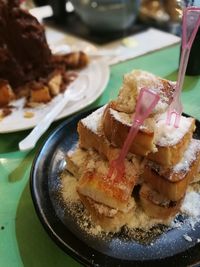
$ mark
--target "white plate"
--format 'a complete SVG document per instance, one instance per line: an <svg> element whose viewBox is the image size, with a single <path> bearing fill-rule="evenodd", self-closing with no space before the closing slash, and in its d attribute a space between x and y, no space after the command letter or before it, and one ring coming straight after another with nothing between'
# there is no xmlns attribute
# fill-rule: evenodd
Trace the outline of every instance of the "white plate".
<svg viewBox="0 0 200 267"><path fill-rule="evenodd" d="M92 103L102 94L105 89L109 79L110 71L108 65L103 61L91 61L87 68L81 71L81 73L86 73L89 78L89 84L86 90L85 89L85 94L83 98L79 101L73 102L68 103L66 107L62 112L56 119L60 119L70 115L86 107ZM4 118L0 123L0 133L5 133L19 131L27 129L32 128L37 124L59 100L61 96L59 95L53 99L50 103L40 106L36 108L23 108L24 99L17 101L12 102L11 104L17 106L17 108L13 110L12 114ZM25 118L24 115L26 111L31 112L35 115L31 118Z"/></svg>

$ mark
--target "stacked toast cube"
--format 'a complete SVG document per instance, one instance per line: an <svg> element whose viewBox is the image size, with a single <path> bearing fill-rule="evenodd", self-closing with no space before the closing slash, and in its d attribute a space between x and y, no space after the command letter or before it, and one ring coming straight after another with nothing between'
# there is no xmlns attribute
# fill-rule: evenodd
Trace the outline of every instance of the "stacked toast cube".
<svg viewBox="0 0 200 267"><path fill-rule="evenodd" d="M195 129L195 122L194 118L181 116L180 125L178 129L171 125L166 125L166 112L169 105L172 100L175 86L174 82L163 79L145 71L135 70L125 76L122 86L119 91L117 99L100 108L85 118L79 121L78 126L79 139L76 148L69 152L67 156L67 170L77 178L77 191L83 204L91 216L94 223L99 225L106 231L119 231L134 215L135 210L137 206L141 206L145 213L151 217L165 220L171 218L176 215L184 198L189 183L193 182L199 172L200 158L200 141L193 138L193 133ZM159 102L151 114L140 128L138 133L131 146L128 154L125 160L125 176L118 180L108 176L109 165L112 160L117 158L131 127L132 119L140 89L146 87L159 94L160 98ZM135 196L134 189L139 187L139 193Z"/></svg>

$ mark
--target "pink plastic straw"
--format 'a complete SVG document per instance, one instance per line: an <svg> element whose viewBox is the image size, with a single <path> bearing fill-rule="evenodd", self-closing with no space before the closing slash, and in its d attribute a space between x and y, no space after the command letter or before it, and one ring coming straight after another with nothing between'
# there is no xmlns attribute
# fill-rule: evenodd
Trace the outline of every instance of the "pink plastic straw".
<svg viewBox="0 0 200 267"><path fill-rule="evenodd" d="M123 146L117 159L113 160L110 165L108 176L110 179L115 173L114 179L117 181L121 180L121 179L124 175L125 169L124 162L125 158L134 139L138 131L140 126L142 125L144 121L149 115L159 100L160 99L159 95L158 95L150 90L145 88L142 88L139 95L136 106L136 111L133 117L133 122L130 130L125 141Z"/></svg>
<svg viewBox="0 0 200 267"><path fill-rule="evenodd" d="M189 57L191 48L198 29L200 25L200 8L196 7L189 7L184 9L182 23L182 49L181 58L177 81L173 100L169 107L167 115L167 124L170 125L172 117L172 115L175 115L175 117L174 125L177 129L179 126L180 119L183 109L181 102L181 92L183 85L186 69L188 62Z"/></svg>

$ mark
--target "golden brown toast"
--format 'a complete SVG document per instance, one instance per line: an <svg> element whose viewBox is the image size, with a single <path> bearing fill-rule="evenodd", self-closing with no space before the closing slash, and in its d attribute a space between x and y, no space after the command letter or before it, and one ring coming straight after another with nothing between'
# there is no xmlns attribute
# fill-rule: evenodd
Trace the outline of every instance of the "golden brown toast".
<svg viewBox="0 0 200 267"><path fill-rule="evenodd" d="M171 126L166 125L165 114L152 119L150 118L146 120L145 124L141 127L134 140L130 148L129 152L143 156L145 156L153 161L165 166L170 166L175 164L179 162L192 137L193 133L195 129L195 119L187 117L181 116L180 127L178 128ZM103 131L106 137L110 142L114 146L118 147L122 147L129 131L130 131L131 125L130 115L125 114L117 111L113 109L108 105L105 109L102 122L103 126Z"/></svg>
<svg viewBox="0 0 200 267"><path fill-rule="evenodd" d="M149 183L151 186L153 188L168 199L174 201L181 199L185 194L188 185L195 177L198 174L200 162L200 140L192 139L188 147L184 153L181 161L172 168L165 168L151 161L147 161L144 167L144 172L142 176L145 182Z"/></svg>
<svg viewBox="0 0 200 267"><path fill-rule="evenodd" d="M84 119L80 120L78 124L79 142L80 147L86 149L91 149L91 148L98 152L103 158L109 160L107 161L112 161L112 160L117 158L120 152L119 148L115 147L108 141L103 132L103 130L101 124L102 116L106 106L103 107L98 109ZM137 172L138 172L141 167L142 160L141 157L139 157L130 153L127 155L127 159L132 162Z"/></svg>
<svg viewBox="0 0 200 267"><path fill-rule="evenodd" d="M67 153L66 158L67 166L66 164L66 169L78 180L81 176L84 170L84 168L86 164L87 160L89 156L89 152L83 149L79 148L78 143L74 148Z"/></svg>
<svg viewBox="0 0 200 267"><path fill-rule="evenodd" d="M135 207L133 198L131 201L133 204L130 205L131 208L126 212L122 212L117 209L114 209L100 203L99 203L88 197L82 196L84 195L79 194L79 196L84 206L85 206L92 218L92 219L96 225L100 225L103 230L109 232L118 232L121 228L123 226L128 222L131 217Z"/></svg>
<svg viewBox="0 0 200 267"><path fill-rule="evenodd" d="M79 121L77 131L78 129L80 147L87 149L92 148L96 150L102 156L108 159L109 160L115 159L118 155L120 150L111 145L109 141L106 139L104 134L102 130L101 123L102 116L106 106L103 106L95 111L91 114L85 118Z"/></svg>
<svg viewBox="0 0 200 267"><path fill-rule="evenodd" d="M132 198L133 188L140 180L141 188L139 193L141 205L149 216L160 219L167 219L175 215L178 211L184 197L188 185L199 172L200 160L200 141L191 138L195 129L195 119L188 117L181 116L179 128L166 124L166 111L172 99L175 84L171 82L141 71L136 71L125 77L124 82L120 91L118 98L107 105L97 110L85 118L79 121L78 126L79 142L79 146L72 154L67 156L67 169L78 178L77 191L83 203L95 222L109 231L118 231L129 216L129 211L133 210ZM117 158L127 136L132 124L132 118L140 88L146 86L159 94L160 100L158 105L140 128L125 160L125 174L122 178L108 177L110 162Z"/></svg>
<svg viewBox="0 0 200 267"><path fill-rule="evenodd" d="M180 208L181 202L182 204L182 199L177 201L172 201L167 199L157 192L150 187L147 183L143 183L142 185L139 193L140 197L140 203L146 214L151 217L164 220L174 216L177 214Z"/></svg>
<svg viewBox="0 0 200 267"><path fill-rule="evenodd" d="M103 115L102 121L103 127L103 131L106 137L110 142L113 146L122 147L132 125L131 120L132 115L129 115L125 113L116 111L109 105L108 105ZM153 141L154 139L154 134L153 127L143 126L145 127L140 127L140 129L137 134L132 145L131 146L129 151L132 153L137 154L143 156L145 156L152 151L156 151L156 147Z"/></svg>
<svg viewBox="0 0 200 267"><path fill-rule="evenodd" d="M104 174L96 172L85 172L81 177L78 184L77 189L80 194L87 196L98 202L108 206L114 208L118 209L122 211L125 211L129 202L133 188L135 184L135 179L129 180L125 178L124 178L120 181L112 181Z"/></svg>
<svg viewBox="0 0 200 267"><path fill-rule="evenodd" d="M102 168L103 169L99 171L104 171L105 173L109 170L105 168L109 165L105 157L101 158L101 157L98 153L98 152L90 148L86 150L86 149L81 148L78 143L74 148L67 153L66 160L66 168L77 180L85 173L83 172L92 171L95 169L95 164L99 165L99 170L101 165ZM128 173L135 176L136 180L135 179L136 184L140 183L139 178L143 164L143 161L133 156L132 158L131 155L129 159L125 159L125 165L129 168Z"/></svg>
<svg viewBox="0 0 200 267"><path fill-rule="evenodd" d="M154 126L151 119L143 126L137 135L130 149L131 153L144 156L146 153L148 158L165 166L170 166L179 162L184 152L192 137L193 132L195 128L195 120L192 118L188 118L181 116L181 128L175 128L172 126L164 126L165 120L162 118L156 122ZM112 113L112 109L108 106L104 106L78 122L78 128L80 147L87 149L92 148L109 160L115 159L119 153L119 147L122 147L131 126L130 122L124 121L124 122L119 119L119 112L114 111L114 116ZM166 127L168 134L159 131L159 129ZM153 149L154 152L150 153ZM154 127L154 133L152 129Z"/></svg>
<svg viewBox="0 0 200 267"><path fill-rule="evenodd" d="M121 211L127 210L133 189L138 179L138 173L133 164L127 160L125 163L125 175L118 179L114 177L108 177L109 164L107 160L103 160L100 155L93 151L88 157L87 162L84 167L82 174L78 182L77 189L78 193L91 198L95 201L101 203L110 207L118 209Z"/></svg>
<svg viewBox="0 0 200 267"><path fill-rule="evenodd" d="M141 89L141 88L145 87L150 89L156 93L158 93L160 97L160 101L154 110L155 113L161 113L165 112L169 104L172 100L173 95L175 87L175 83L171 81L164 79L153 74L145 71L139 70L133 70L133 71L125 75L124 76L123 82L122 86L119 91L119 94L116 100L112 101L112 105L113 109L130 114L134 112L136 104L137 98Z"/></svg>
<svg viewBox="0 0 200 267"><path fill-rule="evenodd" d="M167 125L165 116L161 115L157 121L155 125L155 134L154 141L158 151L147 154L147 158L160 164L164 166L173 166L179 162L182 159L184 151L186 150L191 140L196 127L194 118L190 117L181 116L180 121L179 127L177 129L172 125Z"/></svg>
<svg viewBox="0 0 200 267"><path fill-rule="evenodd" d="M82 184L78 180L78 193L81 200L83 204L86 208L91 216L95 224L101 226L103 230L110 232L115 232L119 231L122 226L127 222L131 215L135 206L134 200L130 197L125 207L124 212L121 211L117 208L113 208L106 205L98 202L91 198L80 193L83 188L79 189ZM81 149L77 144L72 150L68 152L66 159L67 163L66 167L69 172L73 174L73 175L77 180L84 175L87 170L95 172L95 167L98 172L106 172L107 170L103 168L109 166L103 162L104 160L101 160L100 156L94 151ZM96 188L94 185L96 178L93 183L87 183L87 189L95 191L91 193L96 194L96 190L98 190L98 185ZM111 198L111 202L115 200L115 196L107 196ZM106 185L104 182L104 185L100 179L99 186ZM95 163L95 159L96 160L102 161L102 163ZM117 192L114 188L112 192ZM106 194L102 198L107 198ZM98 196L97 199L100 200L98 192ZM97 168L96 165L100 165ZM83 177L79 180L84 179ZM105 191L108 192L107 188Z"/></svg>

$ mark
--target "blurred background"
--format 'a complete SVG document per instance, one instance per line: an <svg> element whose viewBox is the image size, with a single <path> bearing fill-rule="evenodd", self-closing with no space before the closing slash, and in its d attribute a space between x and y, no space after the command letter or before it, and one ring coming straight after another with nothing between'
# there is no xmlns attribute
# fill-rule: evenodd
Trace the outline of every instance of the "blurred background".
<svg viewBox="0 0 200 267"><path fill-rule="evenodd" d="M153 27L178 36L181 36L181 21L183 8L189 6L200 6L200 0L69 0L27 0L22 4L28 9L41 6L48 5L52 8L52 16L44 19L44 22L53 26L59 27L60 29L94 43L101 45L129 36L142 31L150 27Z"/></svg>
<svg viewBox="0 0 200 267"><path fill-rule="evenodd" d="M63 16L74 11L87 26L94 31L111 31L124 30L132 26L135 21L138 23L142 23L155 26L164 30L169 31L178 35L180 34L179 29L180 20L182 15L182 9L187 6L200 5L200 0L135 0L73 0L69 1L65 0L27 0L26 4L28 8L35 6L50 5L53 10L55 20L63 20Z"/></svg>

